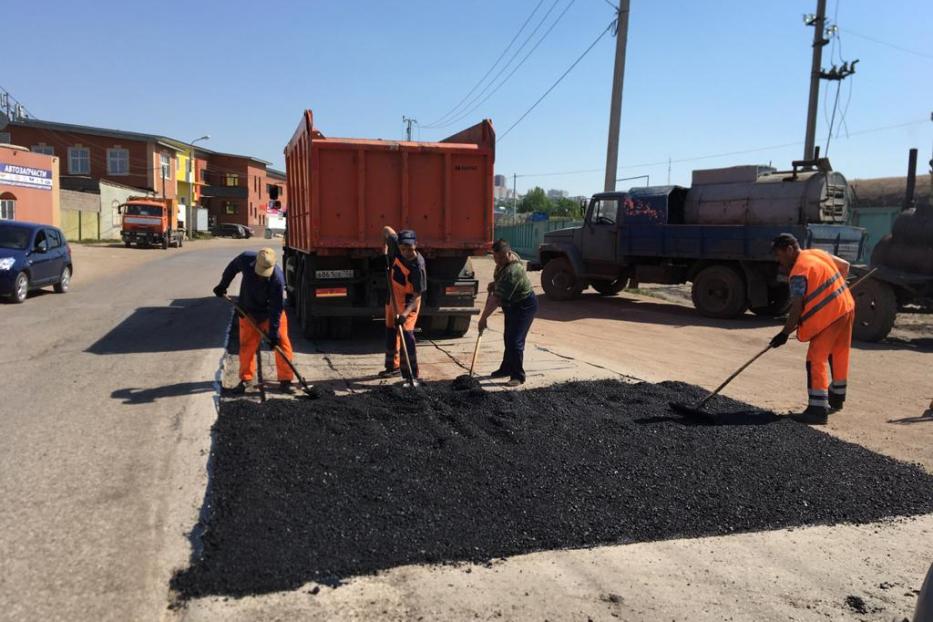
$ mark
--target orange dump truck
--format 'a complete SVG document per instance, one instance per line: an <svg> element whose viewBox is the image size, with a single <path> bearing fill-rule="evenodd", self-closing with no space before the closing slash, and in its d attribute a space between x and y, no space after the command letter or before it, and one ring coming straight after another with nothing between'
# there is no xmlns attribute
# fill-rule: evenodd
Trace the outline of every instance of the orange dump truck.
<svg viewBox="0 0 933 622"><path fill-rule="evenodd" d="M460 336L467 331L471 316L479 312L474 303L478 288L470 258L489 252L493 231L493 174L495 135L489 119L439 142L414 142L326 137L314 127L312 111L307 110L285 151L289 202L287 210L284 260L289 304L295 305L304 335L310 338L350 336L354 319L382 318L386 299L386 286L382 231L384 225L417 231L419 250L425 258L428 282L419 322L423 330Z"/></svg>
<svg viewBox="0 0 933 622"><path fill-rule="evenodd" d="M130 197L120 208L122 215L121 237L126 247L134 243L138 246L161 246L164 250L171 246L182 247L184 232L178 225L178 205L176 199L163 199L148 197Z"/></svg>

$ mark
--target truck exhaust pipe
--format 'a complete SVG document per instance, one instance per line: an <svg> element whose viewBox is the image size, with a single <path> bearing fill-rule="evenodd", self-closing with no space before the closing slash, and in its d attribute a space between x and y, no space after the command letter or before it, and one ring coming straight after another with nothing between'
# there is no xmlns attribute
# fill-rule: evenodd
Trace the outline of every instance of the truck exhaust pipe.
<svg viewBox="0 0 933 622"><path fill-rule="evenodd" d="M916 175L918 152L918 148L913 148L909 150L909 155L906 188L904 204L902 210L906 210L914 207L915 201Z"/></svg>

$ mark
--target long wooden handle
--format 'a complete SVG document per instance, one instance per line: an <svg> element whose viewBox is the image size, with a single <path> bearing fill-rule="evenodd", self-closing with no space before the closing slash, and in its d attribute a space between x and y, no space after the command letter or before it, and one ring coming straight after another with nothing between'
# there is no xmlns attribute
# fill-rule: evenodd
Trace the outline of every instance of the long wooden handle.
<svg viewBox="0 0 933 622"><path fill-rule="evenodd" d="M477 358L480 344L482 334L481 330L478 334L474 349L474 353L473 354L469 372L469 375L472 376Z"/></svg>
<svg viewBox="0 0 933 622"><path fill-rule="evenodd" d="M771 347L770 342L766 347L749 360L731 375L718 387L699 403L696 407L698 409L702 408L711 398L715 396L735 378L759 358L765 354Z"/></svg>

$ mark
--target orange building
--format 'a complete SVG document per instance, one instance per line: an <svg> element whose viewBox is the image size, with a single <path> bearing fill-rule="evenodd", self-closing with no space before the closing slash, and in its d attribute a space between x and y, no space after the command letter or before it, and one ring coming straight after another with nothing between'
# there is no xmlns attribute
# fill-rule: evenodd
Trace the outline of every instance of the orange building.
<svg viewBox="0 0 933 622"><path fill-rule="evenodd" d="M2 144L0 148L0 220L14 220L32 222L60 226L60 217L59 158L52 156L30 152L27 148L12 145Z"/></svg>

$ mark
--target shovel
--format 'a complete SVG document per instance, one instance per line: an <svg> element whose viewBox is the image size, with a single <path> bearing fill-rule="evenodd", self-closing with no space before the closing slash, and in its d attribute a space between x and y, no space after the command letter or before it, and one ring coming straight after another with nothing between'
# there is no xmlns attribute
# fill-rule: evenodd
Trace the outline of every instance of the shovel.
<svg viewBox="0 0 933 622"><path fill-rule="evenodd" d="M743 365L731 375L718 387L695 405L691 405L677 402L670 402L669 405L674 411L684 415L707 419L711 419L714 415L702 409L710 399L714 397L735 378L759 358L772 348L770 344ZM878 268L873 268L853 283L849 288L850 292L854 290L863 282L875 273Z"/></svg>
<svg viewBox="0 0 933 622"><path fill-rule="evenodd" d="M299 382L305 394L312 399L316 399L321 397L321 392L316 386L308 384L284 352L278 345L274 345L273 348L287 364L295 375ZM248 314L234 301L230 297L225 295L224 298L233 305L241 317L245 318L250 325L271 345L271 341L269 337L259 326L252 317Z"/></svg>

